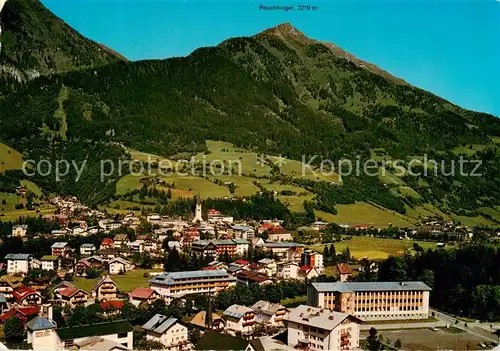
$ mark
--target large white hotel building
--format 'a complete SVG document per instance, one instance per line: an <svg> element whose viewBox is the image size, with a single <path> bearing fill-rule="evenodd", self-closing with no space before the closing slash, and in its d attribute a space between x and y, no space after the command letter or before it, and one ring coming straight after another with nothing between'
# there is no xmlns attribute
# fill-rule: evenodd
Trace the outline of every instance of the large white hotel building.
<svg viewBox="0 0 500 351"><path fill-rule="evenodd" d="M307 297L308 305L332 310L353 315L365 321L374 320L422 319L429 318L429 296L431 288L424 283L419 281L410 282L345 282L323 283L313 283L308 286Z"/></svg>

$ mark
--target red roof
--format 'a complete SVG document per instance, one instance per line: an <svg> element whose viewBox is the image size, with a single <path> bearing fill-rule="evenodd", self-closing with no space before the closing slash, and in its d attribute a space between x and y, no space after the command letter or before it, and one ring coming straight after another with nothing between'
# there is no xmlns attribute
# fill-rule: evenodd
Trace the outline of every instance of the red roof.
<svg viewBox="0 0 500 351"><path fill-rule="evenodd" d="M220 211L213 209L209 209L208 211L208 215L209 214L213 215L218 214L216 215L220 214Z"/></svg>
<svg viewBox="0 0 500 351"><path fill-rule="evenodd" d="M301 266L300 268L300 272L301 271L305 273L309 273L309 271L311 271L313 267L307 266Z"/></svg>
<svg viewBox="0 0 500 351"><path fill-rule="evenodd" d="M352 271L350 265L346 263L338 263L337 266L338 269L340 274L352 274Z"/></svg>
<svg viewBox="0 0 500 351"><path fill-rule="evenodd" d="M265 229L269 229L273 227L275 227L270 223L265 223L261 225L261 228Z"/></svg>
<svg viewBox="0 0 500 351"><path fill-rule="evenodd" d="M130 294L129 292L129 297L132 298L143 299L147 299L153 294L153 290L149 288L136 287Z"/></svg>
<svg viewBox="0 0 500 351"><path fill-rule="evenodd" d="M114 242L113 239L109 238L104 238L101 242L101 246L104 245L113 245Z"/></svg>
<svg viewBox="0 0 500 351"><path fill-rule="evenodd" d="M115 301L102 301L101 300L100 305L103 310L114 309L120 309L123 307L124 303L123 301L117 300Z"/></svg>
<svg viewBox="0 0 500 351"><path fill-rule="evenodd" d="M16 300L20 301L26 298L27 296L35 294L39 295L39 294L36 290L23 286L21 286L13 292L13 295Z"/></svg>
<svg viewBox="0 0 500 351"><path fill-rule="evenodd" d="M0 316L0 322L4 322L11 317L17 315L24 317L28 317L39 313L39 307L33 306L34 307L13 308L9 310Z"/></svg>
<svg viewBox="0 0 500 351"><path fill-rule="evenodd" d="M72 287L68 287L68 288L63 289L59 291L59 294L66 297L71 297L78 292L81 291L87 294L89 294L80 289Z"/></svg>
<svg viewBox="0 0 500 351"><path fill-rule="evenodd" d="M219 270L219 268L215 266L206 266L208 267L203 267L202 270L207 271L215 270Z"/></svg>
<svg viewBox="0 0 500 351"><path fill-rule="evenodd" d="M236 263L234 264L243 265L248 265L249 263L249 261L241 259L239 259L233 263Z"/></svg>
<svg viewBox="0 0 500 351"><path fill-rule="evenodd" d="M280 234L289 233L286 229L280 226L278 226L270 228L270 232L273 234Z"/></svg>

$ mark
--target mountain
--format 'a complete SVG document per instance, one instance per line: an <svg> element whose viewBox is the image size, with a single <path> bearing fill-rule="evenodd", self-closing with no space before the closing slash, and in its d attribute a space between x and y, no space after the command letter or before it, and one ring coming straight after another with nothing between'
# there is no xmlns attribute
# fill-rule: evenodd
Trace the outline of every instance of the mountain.
<svg viewBox="0 0 500 351"><path fill-rule="evenodd" d="M39 0L8 0L0 14L0 24L2 28L0 64L4 71L11 72L16 72L18 77L24 76L31 77L57 72L98 66L118 61L122 59L119 55L113 53L81 35L42 5Z"/></svg>
<svg viewBox="0 0 500 351"><path fill-rule="evenodd" d="M334 160L345 158L376 159L381 170L383 160L400 159L406 164L413 158L427 156L449 165L462 157L482 160L482 178L438 175L402 176L392 182L376 177L345 177L342 186L301 179L279 179L301 185L316 195L316 207L334 212L336 204L365 201L402 213L411 208L430 203L445 212L466 215L477 215L482 208L500 206L499 151L496 143L500 140L500 123L495 116L466 110L428 92L412 86L374 65L364 62L334 45L310 39L290 24L282 24L250 37L231 38L214 47L200 48L187 57L133 62L125 62L99 50L90 51L82 66L95 65L92 69L65 70L59 73L40 77L16 88L15 93L0 99L1 122L0 140L31 158L72 157L82 161L87 156L93 168L83 175L84 185L40 178L41 185L54 191L76 194L84 199L100 202L112 197L117 174L103 188L98 181L98 160L104 156L116 159L127 156L119 145L164 156L207 151L205 139L226 141L245 149L301 160L303 155ZM72 53L74 47L94 46L70 30L76 41L53 38L52 44ZM26 26L15 25L10 32L22 32ZM37 43L36 53L47 44ZM29 7L28 0L16 3ZM25 35L38 38L36 32Z"/></svg>

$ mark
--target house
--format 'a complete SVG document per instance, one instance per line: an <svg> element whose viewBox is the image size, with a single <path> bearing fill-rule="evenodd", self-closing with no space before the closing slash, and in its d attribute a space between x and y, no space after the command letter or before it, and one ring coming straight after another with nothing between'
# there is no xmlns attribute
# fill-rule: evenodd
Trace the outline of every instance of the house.
<svg viewBox="0 0 500 351"><path fill-rule="evenodd" d="M295 260L295 256L298 256L299 258L304 248L304 245L296 243L290 242L270 242L264 244L264 249L268 251L279 257L283 257L289 260Z"/></svg>
<svg viewBox="0 0 500 351"><path fill-rule="evenodd" d="M200 311L191 319L190 324L193 327L201 330L202 331L212 330L219 331L223 331L226 326L225 320L215 313L212 313L212 317L211 321L212 327L209 326L207 319L207 311Z"/></svg>
<svg viewBox="0 0 500 351"><path fill-rule="evenodd" d="M67 242L55 242L51 247L53 257L54 256L69 257L71 252L71 250Z"/></svg>
<svg viewBox="0 0 500 351"><path fill-rule="evenodd" d="M348 278L352 276L352 270L348 263L339 263L337 264L337 268L339 275L341 283L342 282L346 282L348 279Z"/></svg>
<svg viewBox="0 0 500 351"><path fill-rule="evenodd" d="M142 253L144 250L144 242L141 240L136 240L132 242L127 242L126 245L132 253Z"/></svg>
<svg viewBox="0 0 500 351"><path fill-rule="evenodd" d="M121 309L122 309L124 305L124 301L120 300L116 300L104 301L104 300L99 302L99 304L104 313L104 315L114 315L118 314Z"/></svg>
<svg viewBox="0 0 500 351"><path fill-rule="evenodd" d="M265 243L263 239L259 237L255 237L251 239L251 244L255 247L260 247L264 246Z"/></svg>
<svg viewBox="0 0 500 351"><path fill-rule="evenodd" d="M253 284L262 285L271 284L274 282L268 276L255 272L243 270L241 270L234 274L236 276L238 285L239 284L246 285L248 286Z"/></svg>
<svg viewBox="0 0 500 351"><path fill-rule="evenodd" d="M100 248L101 249L109 249L114 247L114 244L113 239L109 238L105 238L101 241Z"/></svg>
<svg viewBox="0 0 500 351"><path fill-rule="evenodd" d="M29 225L14 225L12 228L11 236L13 237L17 237L24 238L27 236L28 226Z"/></svg>
<svg viewBox="0 0 500 351"><path fill-rule="evenodd" d="M266 239L270 242L275 242L292 241L293 239L291 232L282 227L278 226L272 226L268 231L268 239Z"/></svg>
<svg viewBox="0 0 500 351"><path fill-rule="evenodd" d="M284 325L283 321L288 315L290 311L283 306L277 303L272 303L264 300L260 300L250 307L253 309L256 314L256 318L257 322L265 324L269 326L273 326L280 327Z"/></svg>
<svg viewBox="0 0 500 351"><path fill-rule="evenodd" d="M282 263L278 264L277 269L277 277L284 280L294 279L298 279L299 275L300 267L297 263L293 262L284 262L286 263Z"/></svg>
<svg viewBox="0 0 500 351"><path fill-rule="evenodd" d="M141 327L146 331L146 339L159 342L163 344L167 350L187 350L188 338L188 332L187 327L180 323L177 318L169 317L160 314L156 314L145 324Z"/></svg>
<svg viewBox="0 0 500 351"><path fill-rule="evenodd" d="M311 267L315 268L318 273L321 274L324 272L324 264L323 255L313 250L304 250L301 255L301 266Z"/></svg>
<svg viewBox="0 0 500 351"><path fill-rule="evenodd" d="M33 289L23 286L22 286L13 291L13 296L17 304L21 306L32 306L41 305L43 302L43 298L41 294L37 291Z"/></svg>
<svg viewBox="0 0 500 351"><path fill-rule="evenodd" d="M359 324L364 322L349 314L332 311L327 309L311 307L306 305L301 305L291 311L288 317L286 318L288 330L288 346L296 348L319 350L355 350L359 349Z"/></svg>
<svg viewBox="0 0 500 351"><path fill-rule="evenodd" d="M5 296L3 293L0 293L0 311L2 314L6 311L8 310L9 305Z"/></svg>
<svg viewBox="0 0 500 351"><path fill-rule="evenodd" d="M130 263L130 262L118 257L110 261L108 265L108 272L113 275L119 274L123 274L133 269L134 268L134 264Z"/></svg>
<svg viewBox="0 0 500 351"><path fill-rule="evenodd" d="M28 273L32 256L29 254L8 254L4 257L7 261L7 274L22 274L24 275Z"/></svg>
<svg viewBox="0 0 500 351"><path fill-rule="evenodd" d="M41 258L41 268L42 270L53 271L57 271L59 267L59 256L47 255L46 255Z"/></svg>
<svg viewBox="0 0 500 351"><path fill-rule="evenodd" d="M243 225L234 225L230 227L233 230L234 234L234 238L239 239L251 240L254 236L255 235L255 231L252 227Z"/></svg>
<svg viewBox="0 0 500 351"><path fill-rule="evenodd" d="M267 258L265 258L258 261L258 262L263 268L263 273L270 277L276 275L277 273L277 264L275 260L273 259Z"/></svg>
<svg viewBox="0 0 500 351"><path fill-rule="evenodd" d="M61 301L62 305L67 305L73 308L74 307L82 305L85 306L89 302L90 294L84 290L73 287L68 287L63 289L59 289L55 296Z"/></svg>
<svg viewBox="0 0 500 351"><path fill-rule="evenodd" d="M229 239L225 240L201 240L195 241L191 243L191 247L193 252L207 256L217 257L226 253L232 257L238 255L243 255L248 250L249 244L248 240L238 239Z"/></svg>
<svg viewBox="0 0 500 351"><path fill-rule="evenodd" d="M53 294L56 295L58 294L60 290L63 290L67 288L76 288L75 285L67 281L62 281L53 287L52 290Z"/></svg>
<svg viewBox="0 0 500 351"><path fill-rule="evenodd" d="M158 249L158 245L151 235L140 235L136 237L137 241L142 241L143 243L143 250L146 252L150 252L155 251Z"/></svg>
<svg viewBox="0 0 500 351"><path fill-rule="evenodd" d="M115 248L119 248L126 245L129 241L127 234L116 234L113 240L113 247Z"/></svg>
<svg viewBox="0 0 500 351"><path fill-rule="evenodd" d="M2 293L5 297L8 302L13 301L14 297L13 294L14 290L22 286L22 282L11 278L7 276L4 276L0 277L0 293Z"/></svg>
<svg viewBox="0 0 500 351"><path fill-rule="evenodd" d="M18 316L22 319L27 319L38 314L39 314L39 306L35 306L23 307L15 306L17 307L13 307L4 313L0 316L0 323L4 323L10 318L14 316Z"/></svg>
<svg viewBox="0 0 500 351"><path fill-rule="evenodd" d="M148 288L137 287L133 291L129 293L129 302L136 306L138 306L142 303L150 304L161 297L155 290Z"/></svg>
<svg viewBox="0 0 500 351"><path fill-rule="evenodd" d="M298 279L303 280L309 280L315 278L319 276L319 274L315 268L313 267L305 266L301 266L303 267L300 267Z"/></svg>
<svg viewBox="0 0 500 351"><path fill-rule="evenodd" d="M83 256L91 256L96 252L96 248L94 244L88 243L84 244L83 243L80 247L80 254Z"/></svg>
<svg viewBox="0 0 500 351"><path fill-rule="evenodd" d="M86 276L87 274L87 270L91 268L92 267L90 262L88 260L84 259L81 259L75 266L75 275L80 276Z"/></svg>
<svg viewBox="0 0 500 351"><path fill-rule="evenodd" d="M244 351L264 351L268 350L277 351L297 351L292 347L290 347L278 339L267 336L261 337L250 340Z"/></svg>
<svg viewBox="0 0 500 351"><path fill-rule="evenodd" d="M105 276L100 279L97 283L94 291L94 295L98 301L105 300L109 301L110 300L118 300L118 288L116 284L109 276Z"/></svg>
<svg viewBox="0 0 500 351"><path fill-rule="evenodd" d="M133 327L127 320L121 320L80 326L76 327L58 328L55 322L48 318L39 316L30 321L27 327L27 341L35 349L55 350L56 349L77 349L106 351L133 350Z"/></svg>
<svg viewBox="0 0 500 351"><path fill-rule="evenodd" d="M253 327L256 322L256 313L250 308L245 306L234 304L227 308L223 313L226 320L226 329L235 332L240 332L244 334L249 334L253 331Z"/></svg>

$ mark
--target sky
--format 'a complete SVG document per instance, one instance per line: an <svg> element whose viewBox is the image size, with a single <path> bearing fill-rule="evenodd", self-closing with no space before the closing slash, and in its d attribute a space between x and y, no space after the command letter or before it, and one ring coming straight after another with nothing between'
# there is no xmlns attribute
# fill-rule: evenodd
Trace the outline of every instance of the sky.
<svg viewBox="0 0 500 351"><path fill-rule="evenodd" d="M500 116L500 0L335 0L312 0L306 1L284 0L101 0L42 0L43 4L85 36L109 46L131 60L158 59L187 55L199 47L216 45L230 37L252 35L281 23L288 22L311 38L334 43L361 59L375 64L414 85L430 91L463 107ZM303 4L315 6L313 11L265 11L258 8L262 5L294 5Z"/></svg>

